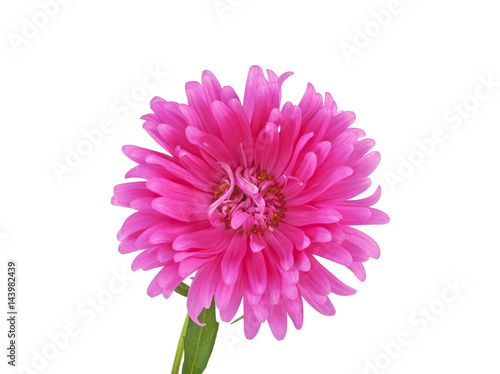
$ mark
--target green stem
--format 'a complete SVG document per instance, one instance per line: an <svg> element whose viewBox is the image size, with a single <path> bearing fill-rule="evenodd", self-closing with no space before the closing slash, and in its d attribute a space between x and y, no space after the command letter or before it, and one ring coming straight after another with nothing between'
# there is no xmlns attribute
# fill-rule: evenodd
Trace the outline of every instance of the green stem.
<svg viewBox="0 0 500 374"><path fill-rule="evenodd" d="M184 351L184 336L185 336L188 324L190 318L188 313L186 317L179 340L174 360L173 368L171 373L174 374L178 374L180 369L181 363L183 357Z"/></svg>

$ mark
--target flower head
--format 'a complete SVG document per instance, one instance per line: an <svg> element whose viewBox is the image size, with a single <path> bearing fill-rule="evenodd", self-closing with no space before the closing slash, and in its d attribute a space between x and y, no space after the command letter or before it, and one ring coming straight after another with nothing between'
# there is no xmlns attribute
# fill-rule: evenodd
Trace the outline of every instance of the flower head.
<svg viewBox="0 0 500 374"><path fill-rule="evenodd" d="M118 235L120 253L141 251L132 264L133 270L161 268L147 290L152 297L162 294L167 299L185 278L195 273L187 299L187 309L194 322L203 308L209 308L213 298L223 321L231 322L243 301L246 338L253 338L266 319L276 339L283 339L286 333L288 315L298 330L303 325L303 299L323 315L333 315L335 310L329 298L330 293L349 296L356 291L336 278L317 258L322 258L346 266L363 282L366 276L362 262L379 257L380 251L375 241L351 225L384 224L390 220L386 214L371 207L380 199L380 186L370 197L354 199L370 187L372 181L368 177L379 163L380 153L369 151L375 144L361 129L349 128L355 118L354 113L339 111L329 92L323 97L309 84L299 106L288 102L281 107L281 86L290 73L279 76L268 69L266 77L260 67L254 65L249 71L243 103L230 86L222 87L211 72L204 71L201 83L191 82L186 83L187 105L169 102L157 97L150 102L153 113L143 116L145 129L168 154L133 146L124 146L123 152L137 164L125 177L144 179L116 186L112 203L137 210L125 222Z"/></svg>

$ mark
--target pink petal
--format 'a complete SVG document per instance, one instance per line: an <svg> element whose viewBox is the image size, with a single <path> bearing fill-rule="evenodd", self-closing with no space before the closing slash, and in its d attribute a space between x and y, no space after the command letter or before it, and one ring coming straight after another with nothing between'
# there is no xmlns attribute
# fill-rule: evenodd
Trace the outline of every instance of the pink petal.
<svg viewBox="0 0 500 374"><path fill-rule="evenodd" d="M311 246L308 253L314 254L329 260L345 266L349 266L352 264L353 260L351 253L340 245L336 243L330 243L317 243Z"/></svg>
<svg viewBox="0 0 500 374"><path fill-rule="evenodd" d="M360 140L355 144L354 149L351 155L347 161L348 163L357 161L359 159L375 146L375 141L372 139L366 138L368 139L364 139Z"/></svg>
<svg viewBox="0 0 500 374"><path fill-rule="evenodd" d="M179 262L179 268L178 272L180 276L184 279L186 278L205 265L213 261L215 257L199 257L191 256Z"/></svg>
<svg viewBox="0 0 500 374"><path fill-rule="evenodd" d="M146 162L152 166L157 165L161 166L162 171L159 176L165 178L168 174L174 178L167 178L172 181L182 185L192 186L203 192L213 192L216 184L205 179L198 176L195 176L185 168L179 165L172 160L158 157L159 156L151 155L146 157ZM156 177L153 176L147 179L152 179Z"/></svg>
<svg viewBox="0 0 500 374"><path fill-rule="evenodd" d="M251 165L253 160L254 144L254 140L248 118L240 101L236 98L231 100L227 103L228 107L233 111L237 119L236 126L239 126L242 136L241 147L246 158L247 164L244 163L244 165Z"/></svg>
<svg viewBox="0 0 500 374"><path fill-rule="evenodd" d="M364 156L360 159L355 162L350 164L354 171L356 175L366 176L370 175L374 171L378 165L381 157L379 152L371 152Z"/></svg>
<svg viewBox="0 0 500 374"><path fill-rule="evenodd" d="M235 285L227 286L220 278L219 283L217 288L215 296L215 300L217 305L220 310L220 316L222 321L226 322L230 322L235 316L240 306L243 295L243 292L240 279Z"/></svg>
<svg viewBox="0 0 500 374"><path fill-rule="evenodd" d="M296 226L303 226L311 224L332 223L338 222L342 216L337 210L329 208L325 208L319 209L308 206L292 206L287 209L283 217L283 221L291 225Z"/></svg>
<svg viewBox="0 0 500 374"><path fill-rule="evenodd" d="M298 157L300 153L305 146L314 135L315 134L311 132L306 134L305 134L300 137L294 149L291 160L283 173L284 176L289 176L294 168Z"/></svg>
<svg viewBox="0 0 500 374"><path fill-rule="evenodd" d="M349 266L348 267L353 273L360 281L365 281L366 279L366 272L362 263L358 262L354 262Z"/></svg>
<svg viewBox="0 0 500 374"><path fill-rule="evenodd" d="M178 273L179 264L172 261L163 267L159 273L158 283L162 290L163 295L166 299L170 296L184 278L180 277Z"/></svg>
<svg viewBox="0 0 500 374"><path fill-rule="evenodd" d="M341 203L337 202L336 205L340 205L361 206L371 206L377 203L379 200L381 196L381 188L382 187L378 186L376 191L370 196L366 198L357 200L353 200L342 202Z"/></svg>
<svg viewBox="0 0 500 374"><path fill-rule="evenodd" d="M133 200L144 197L157 197L158 195L148 189L145 181L139 182L132 182L116 185L114 189L114 195L112 199L112 204L119 206L130 207L130 204Z"/></svg>
<svg viewBox="0 0 500 374"><path fill-rule="evenodd" d="M277 160L279 147L279 136L276 124L268 122L259 134L254 145L255 150L254 154L255 160L255 165L257 169L264 171L269 174Z"/></svg>
<svg viewBox="0 0 500 374"><path fill-rule="evenodd" d="M335 140L335 139L355 121L355 115L353 112L345 111L347 112L341 111L335 115L331 118L329 126L325 134L324 139L331 141Z"/></svg>
<svg viewBox="0 0 500 374"><path fill-rule="evenodd" d="M253 291L258 294L262 295L265 291L267 284L267 278L266 263L262 252L257 252L255 253L251 252L246 255L245 260L245 267L247 274L248 282Z"/></svg>
<svg viewBox="0 0 500 374"><path fill-rule="evenodd" d="M163 123L158 125L158 132L166 146L167 151L172 155L174 154L176 147L179 146L193 154L200 155L199 149L189 142L186 136L186 132L185 128L179 128L175 126L170 123Z"/></svg>
<svg viewBox="0 0 500 374"><path fill-rule="evenodd" d="M361 224L369 219L371 215L369 208L363 207L341 206L336 206L336 208L342 216L341 223L344 225L357 225Z"/></svg>
<svg viewBox="0 0 500 374"><path fill-rule="evenodd" d="M302 227L302 229L307 236L309 237L311 242L330 242L332 239L332 235L330 231L325 228L321 226L316 226L310 225L312 226L306 226Z"/></svg>
<svg viewBox="0 0 500 374"><path fill-rule="evenodd" d="M153 244L171 243L178 237L183 234L189 233L209 228L208 222L200 222L188 224L184 222L176 221L178 222L172 220L167 223L154 227L150 235L149 242Z"/></svg>
<svg viewBox="0 0 500 374"><path fill-rule="evenodd" d="M199 322L198 317L201 312L204 308L209 308L212 302L213 295L215 291L217 276L217 270L220 265L218 261L210 262L197 272L189 289L187 300L187 307L189 315L194 322L201 326L205 326L206 325Z"/></svg>
<svg viewBox="0 0 500 374"><path fill-rule="evenodd" d="M313 152L308 152L304 157L301 162L294 174L294 176L305 184L314 173L316 171L317 163L317 155Z"/></svg>
<svg viewBox="0 0 500 374"><path fill-rule="evenodd" d="M123 240L128 236L137 232L144 230L157 223L161 222L161 217L155 215L147 214L140 212L136 212L129 216L125 221L117 235L118 240Z"/></svg>
<svg viewBox="0 0 500 374"><path fill-rule="evenodd" d="M147 292L148 296L153 297L155 297L161 294L162 294L163 289L159 286L158 282L159 274L157 274L148 287Z"/></svg>
<svg viewBox="0 0 500 374"><path fill-rule="evenodd" d="M331 187L336 185L340 181L344 180L352 175L353 171L350 167L343 166L330 173L328 177L318 183L310 179L310 184L306 185L303 192L294 197L292 196L288 201L288 205L301 205L306 204L318 197L320 198L320 200L326 199L324 192L331 188L333 190L336 190L336 187Z"/></svg>
<svg viewBox="0 0 500 374"><path fill-rule="evenodd" d="M239 211L235 212L231 220L231 227L235 230L236 230L242 226L245 222L245 221L251 217L250 215L242 211Z"/></svg>
<svg viewBox="0 0 500 374"><path fill-rule="evenodd" d="M229 101L234 99L238 101L239 102L240 101L238 96L235 91L231 86L225 86L222 88L221 97L221 101L228 105Z"/></svg>
<svg viewBox="0 0 500 374"><path fill-rule="evenodd" d="M323 102L321 94L316 93L314 86L308 82L305 93L300 101L299 106L302 112L303 116L303 123L306 123L321 109Z"/></svg>
<svg viewBox="0 0 500 374"><path fill-rule="evenodd" d="M334 113L337 111L337 105L333 99L333 98L330 93L326 92L325 94L324 107L330 110Z"/></svg>
<svg viewBox="0 0 500 374"><path fill-rule="evenodd" d="M294 254L294 263L297 267L299 271L306 272L308 272L311 268L311 264L307 255L302 251L295 251Z"/></svg>
<svg viewBox="0 0 500 374"><path fill-rule="evenodd" d="M255 233L250 236L250 247L253 252L258 252L265 248L267 244L260 234Z"/></svg>
<svg viewBox="0 0 500 374"><path fill-rule="evenodd" d="M278 340L283 340L285 337L287 329L287 316L286 309L283 303L281 302L277 304L270 306L268 321L269 325L274 336Z"/></svg>
<svg viewBox="0 0 500 374"><path fill-rule="evenodd" d="M182 200L177 200L173 197L171 198L160 197L154 200L152 204L153 208L159 212L164 214L172 218L185 222L193 222L205 220L208 218L208 206L196 202L186 197ZM174 197L179 197L178 195Z"/></svg>
<svg viewBox="0 0 500 374"><path fill-rule="evenodd" d="M325 296L323 303L318 302L318 299L314 297L314 294L310 292L311 291L299 285L300 292L303 298L316 310L320 313L327 316L333 316L335 313L335 309L332 304L330 300Z"/></svg>
<svg viewBox="0 0 500 374"><path fill-rule="evenodd" d="M287 166L294 151L296 142L299 132L302 118L300 108L291 104L292 103L287 102L282 109L283 114L281 119L278 119L280 128L279 133L280 140L279 145L279 157L275 163L273 172L277 175L281 175ZM282 112L277 111L278 115ZM271 122L275 122L272 119Z"/></svg>
<svg viewBox="0 0 500 374"><path fill-rule="evenodd" d="M158 250L155 246L147 249L143 251L136 257L132 263L131 268L134 271L141 269L145 270L151 266L156 267L163 265L157 260L157 254Z"/></svg>
<svg viewBox="0 0 500 374"><path fill-rule="evenodd" d="M185 251L192 248L198 249L203 248L225 247L228 244L232 237L224 227L208 227L208 228L193 232L179 235L173 242L172 246L175 251Z"/></svg>
<svg viewBox="0 0 500 374"><path fill-rule="evenodd" d="M254 313L253 308L248 301L244 298L244 334L247 339L253 339L259 331L261 323L258 322L256 318Z"/></svg>
<svg viewBox="0 0 500 374"><path fill-rule="evenodd" d="M335 202L336 205L339 204L345 205L344 202L349 199L353 197L357 196L367 190L371 185L371 181L369 178L358 176L354 176L347 179L342 180L337 183L331 188L315 198L316 201L322 201Z"/></svg>
<svg viewBox="0 0 500 374"><path fill-rule="evenodd" d="M202 84L206 99L208 103L210 103L216 100L221 100L221 86L219 82L213 73L205 69L202 74Z"/></svg>
<svg viewBox="0 0 500 374"><path fill-rule="evenodd" d="M325 108L318 110L310 120L307 119L307 114L304 114L303 125L302 131L305 133L312 132L314 133L314 141L310 145L320 142L323 138L328 128L332 115L331 111ZM309 151L312 149L312 145L306 150ZM321 95L317 94L319 99L322 100Z"/></svg>
<svg viewBox="0 0 500 374"><path fill-rule="evenodd" d="M356 294L356 290L340 281L339 279L330 272L314 258L311 256L310 258L312 266L312 271L318 274L321 274L321 278L316 278L316 280L323 279L328 279L331 288L331 292L332 292L338 295L345 296Z"/></svg>
<svg viewBox="0 0 500 374"><path fill-rule="evenodd" d="M349 241L366 251L370 256L376 259L380 257L380 249L377 243L371 237L364 233L356 229L356 233L353 235L349 235L348 238Z"/></svg>
<svg viewBox="0 0 500 374"><path fill-rule="evenodd" d="M303 303L302 298L299 294L299 296L292 300L285 297L282 298L284 304L287 312L291 319L296 329L300 330L303 325L303 319L304 315L303 310Z"/></svg>
<svg viewBox="0 0 500 374"><path fill-rule="evenodd" d="M187 82L186 85L186 93L189 107L195 110L203 126L203 131L208 134L219 136L221 135L220 130L210 108L210 102L206 99L204 90L201 85L197 82Z"/></svg>
<svg viewBox="0 0 500 374"><path fill-rule="evenodd" d="M282 295L290 299L294 299L299 296L298 295L298 290L297 286L295 282L290 282L284 279L282 279L281 284L281 289L280 287L281 293Z"/></svg>
<svg viewBox="0 0 500 374"><path fill-rule="evenodd" d="M238 278L241 263L246 254L247 250L247 238L248 238L246 234L235 234L232 240L228 246L223 257L221 265L221 269L222 277L225 283L229 285L235 283Z"/></svg>
<svg viewBox="0 0 500 374"><path fill-rule="evenodd" d="M309 246L311 242L309 238L304 232L303 230L285 223L281 223L275 230L280 232L286 237L291 240L293 244L295 249L299 250L303 250Z"/></svg>
<svg viewBox="0 0 500 374"><path fill-rule="evenodd" d="M133 252L145 248L144 246L137 246L136 243L137 238L141 236L144 231L139 231L130 235L123 239L119 245L118 249L121 254L124 254Z"/></svg>
<svg viewBox="0 0 500 374"><path fill-rule="evenodd" d="M267 288L266 293L269 292L269 300L271 304L275 304L279 302L280 296L280 290L281 276L275 264L270 255L268 255L264 252L265 257L267 266Z"/></svg>
<svg viewBox="0 0 500 374"><path fill-rule="evenodd" d="M125 178L136 178L149 179L153 178L164 177L165 175L164 169L162 167L154 165L147 165L141 164L131 169L126 173Z"/></svg>
<svg viewBox="0 0 500 374"><path fill-rule="evenodd" d="M232 166L236 165L235 160L223 142L217 137L203 132L196 128L192 126L188 126L186 129L186 135L189 141L199 147L203 152L202 152L204 159L208 161L207 157L211 156L213 160L226 162L228 164Z"/></svg>
<svg viewBox="0 0 500 374"><path fill-rule="evenodd" d="M264 238L268 245L270 254L280 263L282 267L286 270L290 269L293 264L293 245L291 241L285 236L276 230L273 232L267 232Z"/></svg>
<svg viewBox="0 0 500 374"><path fill-rule="evenodd" d="M146 156L151 155L157 155L157 156L166 158L166 155L163 154L155 151L140 147L131 145L126 145L122 147L122 152L128 157L132 160L140 164L145 164L146 162L145 160Z"/></svg>
<svg viewBox="0 0 500 374"><path fill-rule="evenodd" d="M208 185L216 186L219 182L222 174L222 170L218 164L216 169L212 168L211 165L201 158L194 155L179 147L176 147L175 152L180 164L190 171L194 175L195 175L202 181Z"/></svg>

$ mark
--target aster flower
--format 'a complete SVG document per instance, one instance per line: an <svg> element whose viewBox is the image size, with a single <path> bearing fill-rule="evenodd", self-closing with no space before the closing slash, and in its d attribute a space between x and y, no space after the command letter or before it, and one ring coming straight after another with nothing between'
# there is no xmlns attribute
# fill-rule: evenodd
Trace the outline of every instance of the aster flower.
<svg viewBox="0 0 500 374"><path fill-rule="evenodd" d="M199 324L198 317L204 308L209 309L214 299L222 321L231 322L243 302L244 329L247 339L255 337L262 323L267 321L274 336L280 340L286 336L288 315L298 330L303 326L303 301L328 317L336 313L328 295L353 295L355 290L342 282L317 259L322 258L345 266L362 282L366 276L362 262L379 257L380 251L374 240L353 226L386 223L390 220L386 214L372 207L380 198L380 187L368 198L354 199L370 187L371 181L368 177L380 162L379 152L369 152L375 143L362 130L350 127L356 118L353 112L340 111L329 92L323 97L309 84L299 105L286 102L281 108L281 86L290 73L279 76L268 69L266 76L260 67L254 65L249 71L243 102L230 86L223 87L209 70L203 73L201 82L186 83L187 105L155 98L151 102L152 113L142 117L145 129L166 152L158 152L135 146L124 146L123 152L137 164L125 177L143 179L116 186L112 203L137 210L125 222L118 235L120 253L141 251L132 263L133 270L159 269L147 291L151 297L162 295L168 299L184 279L195 273L187 297L187 309L192 320Z"/></svg>

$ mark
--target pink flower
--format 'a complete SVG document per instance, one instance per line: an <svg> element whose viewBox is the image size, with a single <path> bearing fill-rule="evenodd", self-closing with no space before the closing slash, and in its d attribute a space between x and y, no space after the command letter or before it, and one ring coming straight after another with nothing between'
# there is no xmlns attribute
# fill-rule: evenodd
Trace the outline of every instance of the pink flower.
<svg viewBox="0 0 500 374"><path fill-rule="evenodd" d="M355 113L339 111L329 92L323 98L310 83L298 107L287 101L280 110L281 86L290 73L278 76L268 69L266 77L260 67L254 65L249 71L243 104L230 86L222 87L211 71L204 71L201 82L186 83L187 105L169 102L157 97L151 101L152 114L143 115L145 129L168 154L133 146L124 146L123 152L137 164L125 177L145 180L116 185L112 203L137 210L125 222L118 234L120 253L143 250L132 263L132 270L161 268L147 290L151 298L161 294L167 299L183 280L195 272L187 300L188 313L195 322L203 308L209 308L214 297L222 321L231 322L243 300L245 336L250 339L254 337L266 319L274 335L279 340L285 338L288 315L298 330L303 325L303 299L323 315L333 315L335 311L328 294L353 295L356 291L342 282L318 261L318 257L346 266L362 281L366 278L363 262L381 255L375 240L351 225L385 224L390 220L385 213L371 207L380 199L380 186L369 198L352 199L370 187L372 181L368 177L381 160L378 152L369 152L374 143L362 130L348 127L354 122Z"/></svg>

